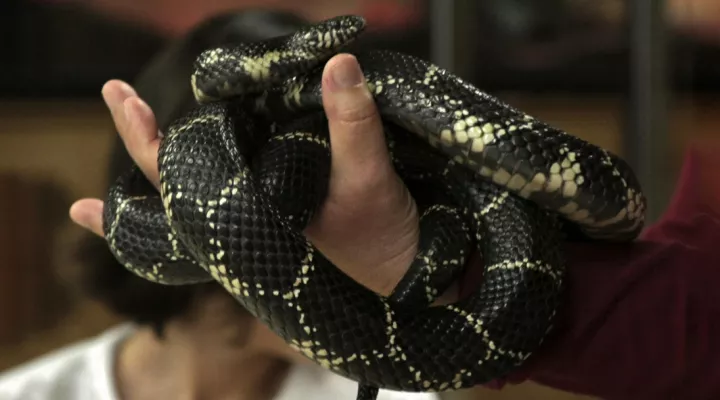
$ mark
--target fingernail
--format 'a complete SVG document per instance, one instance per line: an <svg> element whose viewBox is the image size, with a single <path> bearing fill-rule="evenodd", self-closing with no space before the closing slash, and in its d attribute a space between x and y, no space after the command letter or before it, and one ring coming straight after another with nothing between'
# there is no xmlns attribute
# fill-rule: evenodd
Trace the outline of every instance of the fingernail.
<svg viewBox="0 0 720 400"><path fill-rule="evenodd" d="M331 71L331 78L336 89L341 89L339 90L350 88L358 85L362 83L364 79L363 74L358 63L355 58L351 56L347 56L337 61L336 64Z"/></svg>
<svg viewBox="0 0 720 400"><path fill-rule="evenodd" d="M105 87L103 87L103 89L101 92L102 97L107 107L113 108L112 107L114 104L114 99L108 93L105 89Z"/></svg>
<svg viewBox="0 0 720 400"><path fill-rule="evenodd" d="M136 98L126 99L124 103L124 110L127 121L132 121L146 118L150 113L151 111L149 107L142 99Z"/></svg>
<svg viewBox="0 0 720 400"><path fill-rule="evenodd" d="M107 87L107 83L103 88L101 92L103 98L107 106L112 107L122 102L129 97L136 96L136 93L132 87L125 82L119 81L118 83L119 89L119 93L113 96L108 92Z"/></svg>
<svg viewBox="0 0 720 400"><path fill-rule="evenodd" d="M101 202L94 202L85 204L83 208L78 208L77 212L78 212L76 223L84 228L89 229L93 229L93 222L97 217L103 213L103 206Z"/></svg>
<svg viewBox="0 0 720 400"><path fill-rule="evenodd" d="M125 97L126 98L134 96L137 96L137 94L133 88L128 84L124 82L120 82L119 87L120 85L120 89Z"/></svg>
<svg viewBox="0 0 720 400"><path fill-rule="evenodd" d="M125 116L126 121L133 121L134 111L132 108L131 102L125 101L123 104L123 109Z"/></svg>

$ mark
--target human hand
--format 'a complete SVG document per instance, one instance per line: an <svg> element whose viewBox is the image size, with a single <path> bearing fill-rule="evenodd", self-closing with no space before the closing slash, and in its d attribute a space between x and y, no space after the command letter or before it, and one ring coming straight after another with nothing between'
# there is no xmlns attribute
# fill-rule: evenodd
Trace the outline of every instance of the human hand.
<svg viewBox="0 0 720 400"><path fill-rule="evenodd" d="M370 289L387 296L406 272L416 252L419 231L417 209L414 201L393 168L388 153L380 118L356 60L350 55L340 54L328 62L323 73L323 100L330 127L332 159L328 196L321 210L304 232L313 244L348 275ZM155 187L159 188L159 176L157 160L161 136L152 110L127 84L115 80L107 83L103 89L103 95L122 140L132 158ZM102 201L97 199L81 199L71 206L70 215L74 222L102 237Z"/></svg>

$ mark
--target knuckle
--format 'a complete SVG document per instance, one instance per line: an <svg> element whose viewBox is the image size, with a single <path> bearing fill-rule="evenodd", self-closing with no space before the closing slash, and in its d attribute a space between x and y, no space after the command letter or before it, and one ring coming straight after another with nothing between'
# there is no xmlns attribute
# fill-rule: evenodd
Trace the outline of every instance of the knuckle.
<svg viewBox="0 0 720 400"><path fill-rule="evenodd" d="M342 125L350 127L365 127L379 124L380 116L373 100L369 95L363 96L358 96L357 101L355 101L350 104L346 104L342 107L334 107L334 111L330 117Z"/></svg>
<svg viewBox="0 0 720 400"><path fill-rule="evenodd" d="M349 109L338 114L338 121L344 128L353 130L362 129L373 128L379 124L379 116L373 107L361 107L363 108Z"/></svg>

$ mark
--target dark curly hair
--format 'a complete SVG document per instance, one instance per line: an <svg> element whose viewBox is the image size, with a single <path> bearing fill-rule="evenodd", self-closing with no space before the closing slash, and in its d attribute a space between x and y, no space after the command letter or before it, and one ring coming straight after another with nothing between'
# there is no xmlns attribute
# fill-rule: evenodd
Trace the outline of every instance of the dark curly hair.
<svg viewBox="0 0 720 400"><path fill-rule="evenodd" d="M146 101L154 112L160 128L166 127L175 119L194 105L189 79L194 59L205 48L233 42L259 40L284 34L295 30L307 22L291 14L273 11L257 10L245 10L240 12L222 14L199 25L183 38L171 43L148 64L133 83L138 95ZM77 257L81 266L80 283L83 292L107 306L114 312L139 324L152 326L161 338L167 321L185 314L194 299L212 292L222 291L221 287L214 283L180 286L166 286L153 283L140 278L126 270L112 255L103 239L91 234L85 234L78 249ZM132 165L132 161L119 136L115 143L108 173L108 182L112 182Z"/></svg>

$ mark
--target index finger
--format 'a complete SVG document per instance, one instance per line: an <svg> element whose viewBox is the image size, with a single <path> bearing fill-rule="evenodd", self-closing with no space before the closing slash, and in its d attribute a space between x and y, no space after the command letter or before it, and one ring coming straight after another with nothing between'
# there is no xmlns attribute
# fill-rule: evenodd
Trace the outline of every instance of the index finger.
<svg viewBox="0 0 720 400"><path fill-rule="evenodd" d="M155 187L159 189L159 175L157 162L160 140L160 136L154 114L150 108L127 83L119 80L110 80L103 88L103 96L109 108L117 130L130 156L147 178Z"/></svg>
<svg viewBox="0 0 720 400"><path fill-rule="evenodd" d="M127 121L124 110L124 102L126 99L138 95L131 86L119 80L109 80L103 87L101 91L104 100L111 114L115 126L118 131L123 131L127 129Z"/></svg>
<svg viewBox="0 0 720 400"><path fill-rule="evenodd" d="M118 131L131 157L155 188L159 190L159 180L158 157L160 142L160 137L154 114L148 105L138 97L130 97L124 101L125 114L127 119L127 126L125 130Z"/></svg>

